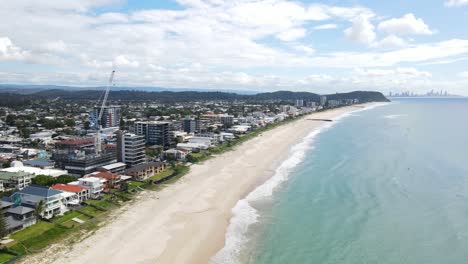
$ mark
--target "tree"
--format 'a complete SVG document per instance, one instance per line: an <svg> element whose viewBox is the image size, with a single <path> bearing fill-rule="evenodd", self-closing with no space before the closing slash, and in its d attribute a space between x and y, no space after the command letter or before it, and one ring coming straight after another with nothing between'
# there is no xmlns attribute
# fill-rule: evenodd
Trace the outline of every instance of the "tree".
<svg viewBox="0 0 468 264"><path fill-rule="evenodd" d="M74 127L76 124L75 120L70 118L68 120L67 118L64 122L66 126L70 127Z"/></svg>
<svg viewBox="0 0 468 264"><path fill-rule="evenodd" d="M16 115L9 114L8 116L7 114L6 120L7 121L5 121L7 125L12 126L14 125L17 117L16 116Z"/></svg>
<svg viewBox="0 0 468 264"><path fill-rule="evenodd" d="M22 128L20 131L20 135L24 138L29 138L31 134L31 131L30 130L26 128Z"/></svg>
<svg viewBox="0 0 468 264"><path fill-rule="evenodd" d="M84 128L85 130L89 130L90 128L90 123L91 125L90 121L85 121L84 124Z"/></svg>
<svg viewBox="0 0 468 264"><path fill-rule="evenodd" d="M76 177L69 175L61 175L56 178L56 183L58 183L67 184L76 180Z"/></svg>
<svg viewBox="0 0 468 264"><path fill-rule="evenodd" d="M120 124L119 125L121 130L125 130L126 126L126 123L124 119L122 118L120 118Z"/></svg>
<svg viewBox="0 0 468 264"><path fill-rule="evenodd" d="M36 206L34 210L34 213L37 218L41 218L41 215L44 209L44 201L42 200L40 200L38 204Z"/></svg>
<svg viewBox="0 0 468 264"><path fill-rule="evenodd" d="M56 183L56 179L50 176L42 175L35 176L37 177L32 178L32 183L37 185L46 186L50 186Z"/></svg>
<svg viewBox="0 0 468 264"><path fill-rule="evenodd" d="M2 238L8 235L8 234L7 226L5 218L3 211L4 210L0 210L0 238Z"/></svg>
<svg viewBox="0 0 468 264"><path fill-rule="evenodd" d="M11 162L9 161L7 161L3 163L2 167L5 168L9 168L11 166Z"/></svg>

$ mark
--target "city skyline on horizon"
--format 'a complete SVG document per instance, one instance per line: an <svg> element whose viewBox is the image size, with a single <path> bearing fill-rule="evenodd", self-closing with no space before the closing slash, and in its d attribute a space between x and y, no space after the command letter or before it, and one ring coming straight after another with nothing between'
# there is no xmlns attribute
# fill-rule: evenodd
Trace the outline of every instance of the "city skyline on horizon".
<svg viewBox="0 0 468 264"><path fill-rule="evenodd" d="M430 90L446 90L451 94L468 95L468 33L456 26L468 22L468 0L413 1L409 3L377 3L370 1L337 1L241 0L234 1L216 0L182 0L142 1L109 0L91 1L22 0L12 2L2 1L3 8L0 12L4 21L0 27L0 83L79 86L104 86L109 70L117 68L116 85L192 89L209 89L266 92L285 90L314 92L322 94L358 90L376 90L386 94L393 92L425 93Z"/></svg>

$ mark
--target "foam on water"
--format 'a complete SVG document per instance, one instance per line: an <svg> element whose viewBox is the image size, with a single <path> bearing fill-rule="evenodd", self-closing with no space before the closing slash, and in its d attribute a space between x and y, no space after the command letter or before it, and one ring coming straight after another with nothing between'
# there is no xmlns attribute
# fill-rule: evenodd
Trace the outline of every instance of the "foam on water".
<svg viewBox="0 0 468 264"><path fill-rule="evenodd" d="M239 263L242 250L248 239L247 234L249 226L257 222L259 217L258 211L250 203L256 201L272 196L274 189L287 180L292 170L304 160L307 150L312 149L312 144L315 137L319 134L332 126L345 117L350 116L354 113L375 108L376 107L386 105L386 102L381 104L374 104L367 107L346 113L334 118L334 121L326 124L320 128L313 131L309 134L299 143L293 146L290 150L290 156L276 170L274 175L262 185L259 186L244 199L240 200L232 210L233 216L230 221L230 224L227 230L225 241L225 246L211 259L211 263L216 264L232 264Z"/></svg>

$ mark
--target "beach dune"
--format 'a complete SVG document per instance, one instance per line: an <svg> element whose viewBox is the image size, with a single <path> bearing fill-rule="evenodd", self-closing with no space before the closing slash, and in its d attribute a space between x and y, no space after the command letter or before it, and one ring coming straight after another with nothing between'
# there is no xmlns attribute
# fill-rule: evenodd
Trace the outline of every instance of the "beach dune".
<svg viewBox="0 0 468 264"><path fill-rule="evenodd" d="M322 126L324 122L310 120L306 117L263 133L259 136L237 147L233 150L218 156L198 165L191 166L191 172L177 182L157 192L145 192L123 213L91 236L67 249L58 250L51 248L39 254L28 257L22 263L114 263L209 263L212 256L224 246L225 233L232 215L231 211L237 202L273 175L275 170L288 155L292 146L302 140L306 135ZM358 108L350 106L313 114L310 116L317 119L331 119Z"/></svg>

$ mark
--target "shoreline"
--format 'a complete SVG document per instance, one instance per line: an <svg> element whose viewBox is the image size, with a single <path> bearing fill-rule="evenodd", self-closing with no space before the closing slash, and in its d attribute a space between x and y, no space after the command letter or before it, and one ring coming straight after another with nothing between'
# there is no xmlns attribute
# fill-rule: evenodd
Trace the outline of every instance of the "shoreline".
<svg viewBox="0 0 468 264"><path fill-rule="evenodd" d="M368 108L360 105L339 108L304 116L300 119L264 132L231 150L199 164L191 165L191 171L177 182L166 187L161 191L149 193L141 196L124 212L89 237L67 249L53 252L49 247L42 253L30 256L20 261L22 263L201 263L209 263L212 257L224 247L226 234L233 215L232 210L237 203L273 176L276 170L289 155L291 147L299 143L309 134L320 129L329 122L308 121L308 117L327 119L333 119L348 113Z"/></svg>

